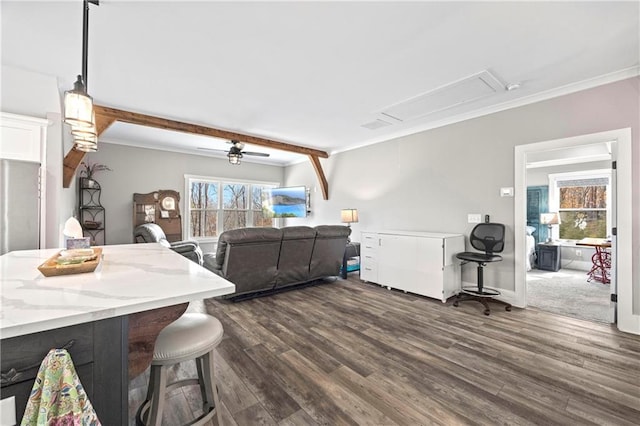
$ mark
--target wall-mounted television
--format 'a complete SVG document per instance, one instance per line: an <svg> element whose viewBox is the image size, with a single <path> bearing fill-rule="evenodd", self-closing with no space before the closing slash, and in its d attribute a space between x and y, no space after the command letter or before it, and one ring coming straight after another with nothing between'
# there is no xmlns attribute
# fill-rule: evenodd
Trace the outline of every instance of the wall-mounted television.
<svg viewBox="0 0 640 426"><path fill-rule="evenodd" d="M307 217L307 192L305 186L290 187L274 188L263 191L263 210L266 217L283 218Z"/></svg>

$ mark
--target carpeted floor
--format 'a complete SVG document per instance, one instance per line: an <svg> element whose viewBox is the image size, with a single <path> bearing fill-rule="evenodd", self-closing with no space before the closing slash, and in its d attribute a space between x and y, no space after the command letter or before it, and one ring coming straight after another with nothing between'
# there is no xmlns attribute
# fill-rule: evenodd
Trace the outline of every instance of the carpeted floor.
<svg viewBox="0 0 640 426"><path fill-rule="evenodd" d="M535 269L527 273L527 305L546 311L576 318L608 323L613 322L613 311L610 307L610 286L595 281L587 282L587 274L583 271L563 269L557 272L545 271Z"/></svg>

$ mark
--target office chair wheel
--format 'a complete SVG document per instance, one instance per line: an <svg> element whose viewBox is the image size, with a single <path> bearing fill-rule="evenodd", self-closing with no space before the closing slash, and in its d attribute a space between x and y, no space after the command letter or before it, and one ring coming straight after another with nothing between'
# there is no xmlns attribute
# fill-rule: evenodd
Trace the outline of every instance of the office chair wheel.
<svg viewBox="0 0 640 426"><path fill-rule="evenodd" d="M459 305L459 303L457 300L453 302L453 306L456 307L460 306Z"/></svg>
<svg viewBox="0 0 640 426"><path fill-rule="evenodd" d="M510 306L505 306L505 310L510 312L511 310L511 306L509 305Z"/></svg>
<svg viewBox="0 0 640 426"><path fill-rule="evenodd" d="M490 314L490 309L486 308L488 309L485 309L483 313L485 314L483 315L489 316Z"/></svg>

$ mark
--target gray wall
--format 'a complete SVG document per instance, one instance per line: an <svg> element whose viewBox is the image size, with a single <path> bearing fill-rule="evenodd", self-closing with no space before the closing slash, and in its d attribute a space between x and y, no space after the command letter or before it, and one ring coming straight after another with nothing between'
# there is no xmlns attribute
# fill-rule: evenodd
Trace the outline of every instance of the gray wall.
<svg viewBox="0 0 640 426"><path fill-rule="evenodd" d="M639 95L639 77L614 83L493 114L331 156L322 162L329 182L329 201L323 201L313 170L305 163L286 167L285 185L306 185L311 187L313 215L303 221L312 224L339 222L341 208L359 208L360 223L352 225L355 240L359 240L361 230L387 228L454 232L468 235L473 226L467 223L467 213L490 214L492 221L505 223L508 232L503 262L486 269L486 281L501 288L514 290L514 199L499 197L499 187L514 187L514 146L630 127L633 140L633 272L635 312L640 305L640 249L640 202ZM465 267L462 280L475 282L475 268Z"/></svg>
<svg viewBox="0 0 640 426"><path fill-rule="evenodd" d="M180 192L180 207L183 218L185 214L184 174L236 179L278 182L283 182L284 171L282 167L264 165L244 162L239 166L230 165L226 160L208 157L163 151L130 147L106 143L100 143L98 152L85 155L84 161L108 165L113 171L102 172L93 177L101 184L101 202L106 212L106 236L108 244L123 244L133 242L132 210L134 193L147 193L162 189L170 189ZM212 249L203 244L203 250Z"/></svg>

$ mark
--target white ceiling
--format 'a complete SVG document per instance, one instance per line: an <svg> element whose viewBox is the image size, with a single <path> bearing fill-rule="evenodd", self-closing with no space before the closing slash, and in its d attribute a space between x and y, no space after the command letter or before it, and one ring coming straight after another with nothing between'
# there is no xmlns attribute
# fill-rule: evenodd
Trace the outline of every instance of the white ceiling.
<svg viewBox="0 0 640 426"><path fill-rule="evenodd" d="M337 152L639 74L639 2L278 2L132 1L100 0L100 6L90 7L89 68L88 74L89 92L98 104L239 132L333 152ZM81 67L82 1L38 2L4 0L0 2L2 25L2 64L57 76L62 90L70 88ZM225 141L117 124L105 132L101 141L205 153L196 147L229 148ZM442 92L442 87L487 70L498 83L498 90L475 100L455 97L456 91ZM437 95L435 112L400 122L380 113L402 109L401 103L429 92ZM300 156L248 145L247 150L273 153L269 160L276 164L294 163ZM390 124L373 130L361 126L381 119ZM520 83L520 89L508 91L506 85ZM449 107L442 100L458 104Z"/></svg>

